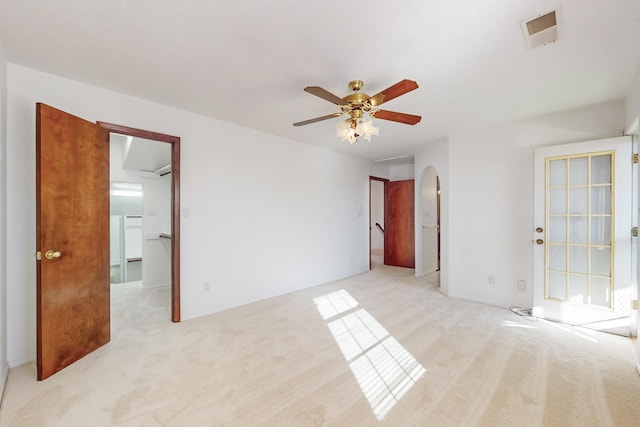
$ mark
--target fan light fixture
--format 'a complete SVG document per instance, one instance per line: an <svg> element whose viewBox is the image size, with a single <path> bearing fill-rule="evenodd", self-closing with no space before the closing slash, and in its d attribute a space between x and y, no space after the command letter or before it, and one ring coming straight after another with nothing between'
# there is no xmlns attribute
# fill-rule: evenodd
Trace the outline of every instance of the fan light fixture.
<svg viewBox="0 0 640 427"><path fill-rule="evenodd" d="M373 125L373 121L364 118L365 113L371 118L377 118L412 125L420 122L421 116L378 109L377 107L381 104L418 88L417 82L405 79L373 96L358 92L364 85L363 81L357 80L349 82L349 88L354 92L343 99L318 86L310 86L303 89L309 93L315 95L340 107L340 112L319 117L292 124L296 126L302 126L333 118L348 115L347 119L336 124L336 135L343 141L349 141L352 145L361 135L369 142L372 135L379 135L379 129Z"/></svg>
<svg viewBox="0 0 640 427"><path fill-rule="evenodd" d="M372 120L354 119L346 119L348 120L341 121L336 124L336 136L342 139L340 141L348 141L352 144L357 141L358 136L363 136L365 140L370 141L372 135L379 135L379 128L374 126Z"/></svg>
<svg viewBox="0 0 640 427"><path fill-rule="evenodd" d="M337 136L343 141L348 141L352 144L357 141L358 136L362 136L369 142L372 135L379 135L379 128L373 126L372 120L363 120L364 113L368 113L372 119L376 111L369 100L370 96L359 92L365 84L360 80L354 80L349 83L349 87L354 93L342 99L348 104L341 106L342 114L348 114L349 118L336 124Z"/></svg>

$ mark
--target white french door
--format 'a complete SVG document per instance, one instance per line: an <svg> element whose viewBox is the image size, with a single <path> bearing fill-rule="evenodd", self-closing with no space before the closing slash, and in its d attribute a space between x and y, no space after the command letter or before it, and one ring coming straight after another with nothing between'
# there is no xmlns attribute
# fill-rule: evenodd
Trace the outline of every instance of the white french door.
<svg viewBox="0 0 640 427"><path fill-rule="evenodd" d="M535 155L534 222L533 238L534 246L534 312L536 316L578 324L594 324L604 321L629 317L631 301L631 270L632 182L631 139L627 136L537 149Z"/></svg>

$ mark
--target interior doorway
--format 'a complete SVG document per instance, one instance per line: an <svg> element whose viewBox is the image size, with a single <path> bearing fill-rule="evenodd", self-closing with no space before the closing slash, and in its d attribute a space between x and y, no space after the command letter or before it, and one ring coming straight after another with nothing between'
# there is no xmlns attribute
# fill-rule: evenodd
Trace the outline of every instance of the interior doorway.
<svg viewBox="0 0 640 427"><path fill-rule="evenodd" d="M110 132L110 140L123 138L126 150L137 150L130 158L133 165L125 166L138 171L137 176L141 174L148 179L141 179L143 194L148 202L144 203L141 215L123 215L124 226L121 234L123 247L120 258L125 279L144 279L141 287L159 287L169 284L170 290L171 321L180 322L180 207L179 203L180 161L180 137L168 135L106 123L97 122ZM133 244L127 246L127 232ZM112 179L112 184L119 179Z"/></svg>
<svg viewBox="0 0 640 427"><path fill-rule="evenodd" d="M375 263L399 267L415 268L415 212L414 179L408 180L391 181L387 179L370 176L370 270Z"/></svg>
<svg viewBox="0 0 640 427"><path fill-rule="evenodd" d="M112 336L116 337L120 333L129 329L133 325L155 325L163 323L171 319L171 145L166 143L113 133L109 134L110 170L109 198L110 202L110 282L112 329Z"/></svg>
<svg viewBox="0 0 640 427"><path fill-rule="evenodd" d="M430 281L439 285L439 274L441 267L441 245L440 222L441 215L440 210L440 182L438 174L434 167L428 166L423 172L421 184L421 198L420 205L422 258L422 271L420 275L427 277Z"/></svg>
<svg viewBox="0 0 640 427"><path fill-rule="evenodd" d="M109 189L109 132L166 142L171 146L171 276L171 321L180 322L179 189L179 138L110 124L94 123L42 103L36 103L36 276L36 363L38 380L45 379L108 343L111 338L109 247ZM62 167L66 173L59 173Z"/></svg>
<svg viewBox="0 0 640 427"><path fill-rule="evenodd" d="M382 178L370 177L370 266L370 270L375 265L384 265L384 230L385 224L384 220L385 214L384 208L385 204L385 182L389 181Z"/></svg>

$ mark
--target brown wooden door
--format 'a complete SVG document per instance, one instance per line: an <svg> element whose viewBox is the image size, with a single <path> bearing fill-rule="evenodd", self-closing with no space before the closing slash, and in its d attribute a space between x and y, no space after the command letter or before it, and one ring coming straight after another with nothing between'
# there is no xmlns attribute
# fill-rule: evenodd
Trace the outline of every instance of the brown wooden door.
<svg viewBox="0 0 640 427"><path fill-rule="evenodd" d="M414 180L385 182L385 195L384 212L385 220L384 243L384 264L389 265L411 268L415 268L415 245L414 222Z"/></svg>
<svg viewBox="0 0 640 427"><path fill-rule="evenodd" d="M37 380L43 380L110 341L109 229L109 156L108 131L100 126L43 104L37 104L36 134L36 227L37 249L41 254L41 260L37 262Z"/></svg>

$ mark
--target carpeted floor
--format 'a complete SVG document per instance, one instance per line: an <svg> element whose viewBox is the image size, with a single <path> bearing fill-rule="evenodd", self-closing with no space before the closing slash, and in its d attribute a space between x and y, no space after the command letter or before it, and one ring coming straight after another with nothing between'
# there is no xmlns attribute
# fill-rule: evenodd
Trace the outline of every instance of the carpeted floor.
<svg viewBox="0 0 640 427"><path fill-rule="evenodd" d="M506 309L445 297L433 285L412 276L414 271L377 265L370 273L173 325L160 290L151 295L133 287L114 297L113 342L45 381L36 382L34 364L11 369L0 412L0 426L347 426L640 426L640 378L636 372L634 342L627 338L541 321L529 322Z"/></svg>

